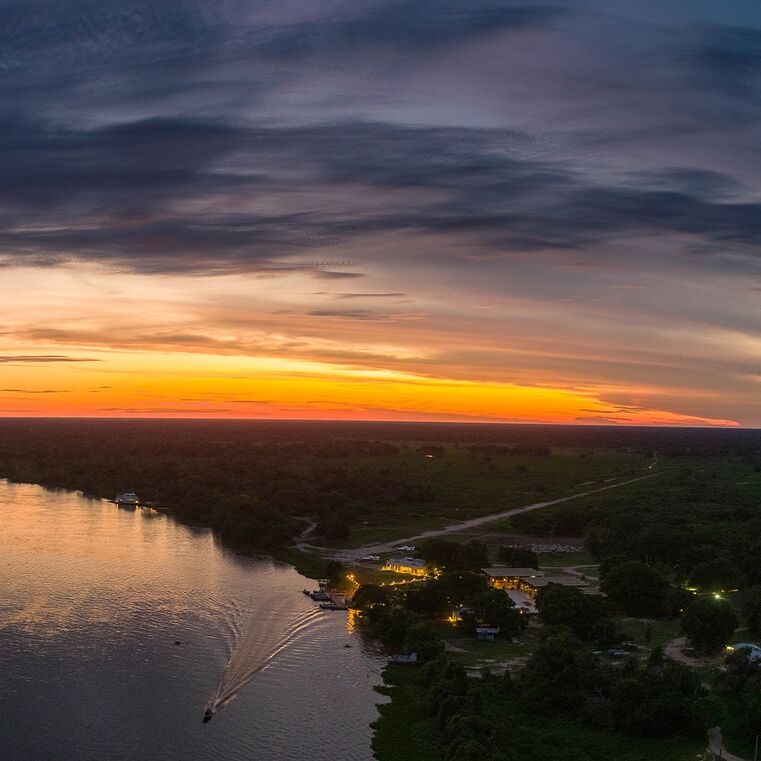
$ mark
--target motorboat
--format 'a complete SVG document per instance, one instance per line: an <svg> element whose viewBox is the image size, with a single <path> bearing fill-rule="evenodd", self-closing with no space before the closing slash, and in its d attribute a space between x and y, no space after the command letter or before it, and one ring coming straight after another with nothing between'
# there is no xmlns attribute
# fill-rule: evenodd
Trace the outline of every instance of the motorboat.
<svg viewBox="0 0 761 761"><path fill-rule="evenodd" d="M212 719L214 715L214 711L211 707L207 707L204 713L202 721L203 723L207 723Z"/></svg>

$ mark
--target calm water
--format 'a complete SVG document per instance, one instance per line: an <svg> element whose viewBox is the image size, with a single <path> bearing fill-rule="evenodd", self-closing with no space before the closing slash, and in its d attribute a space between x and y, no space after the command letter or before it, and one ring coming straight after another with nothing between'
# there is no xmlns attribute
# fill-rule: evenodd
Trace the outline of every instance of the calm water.
<svg viewBox="0 0 761 761"><path fill-rule="evenodd" d="M314 585L289 567L266 560L244 559L220 548L208 531L184 527L163 515L137 510L131 511L77 495L0 481L0 759L12 761L137 761L254 760L365 761L371 759L369 725L382 698L371 688L379 682L383 660L360 642L344 612L320 611L300 590ZM234 692L242 684L234 699L207 724L200 723L205 704L219 692Z"/></svg>

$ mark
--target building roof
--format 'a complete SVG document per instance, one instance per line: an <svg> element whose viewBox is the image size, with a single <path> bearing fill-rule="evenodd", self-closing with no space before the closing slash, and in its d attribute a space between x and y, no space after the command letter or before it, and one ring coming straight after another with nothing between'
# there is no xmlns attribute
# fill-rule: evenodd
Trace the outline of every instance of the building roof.
<svg viewBox="0 0 761 761"><path fill-rule="evenodd" d="M423 568L426 564L424 560L419 558L401 557L391 557L386 560L386 565L393 565L406 566L418 568Z"/></svg>
<svg viewBox="0 0 761 761"><path fill-rule="evenodd" d="M522 577L524 578L545 576L543 572L536 569L530 568L495 566L494 567L482 568L483 573L492 578L513 577Z"/></svg>
<svg viewBox="0 0 761 761"><path fill-rule="evenodd" d="M538 578L531 581L531 584L536 587L543 587L554 584L571 587L588 587L589 583L581 578L569 576L550 576L542 578Z"/></svg>

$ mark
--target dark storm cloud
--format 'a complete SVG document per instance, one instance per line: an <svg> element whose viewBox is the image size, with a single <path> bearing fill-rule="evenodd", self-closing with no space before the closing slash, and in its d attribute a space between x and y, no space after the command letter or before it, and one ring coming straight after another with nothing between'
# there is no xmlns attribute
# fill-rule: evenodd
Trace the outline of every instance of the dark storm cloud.
<svg viewBox="0 0 761 761"><path fill-rule="evenodd" d="M235 0L210 6L190 0L157 3L146 0L111 1L107 0L80 0L65 2L50 0L25 0L3 3L0 66L7 68L39 63L40 52L51 62L65 58L68 64L91 60L96 55L105 63L140 57L141 48L163 53L167 59L208 53L221 47L235 45L257 58L274 57L285 60L377 45L416 49L441 45L508 28L525 27L546 22L565 12L560 4L514 0L401 0L390 2L365 1L315 3L311 13L285 3L275 22L266 3Z"/></svg>
<svg viewBox="0 0 761 761"><path fill-rule="evenodd" d="M276 269L277 258L328 251L331 246L389 232L462 233L485 252L498 246L503 252L593 248L615 236L634 234L688 234L704 240L754 247L761 242L761 204L726 199L735 183L715 172L662 171L619 186L603 185L564 162L511 158L510 149L522 139L509 131L408 127L363 123L294 128L258 128L217 123L163 119L87 131L55 131L27 123L3 131L0 147L4 178L0 190L0 255L6 264L43 264L72 259L107 260L148 272ZM282 198L280 213L259 213L231 207L228 199L246 197L254 199ZM368 208L351 208L358 187L382 200ZM404 204L380 196L385 190L405 191ZM756 254L741 249L740 256L750 259ZM333 192L331 206L320 199Z"/></svg>
<svg viewBox="0 0 761 761"><path fill-rule="evenodd" d="M97 58L101 64L122 63L126 60L139 61L146 49L155 54L162 50L166 59L201 49L217 40L222 30L212 22L213 14L203 14L202 4L182 0L158 3L147 0L129 0L125 2L102 0L4 0L2 4L3 25L0 34L0 67L5 69L40 68L49 65L64 65L68 71L80 64L88 64Z"/></svg>
<svg viewBox="0 0 761 761"><path fill-rule="evenodd" d="M347 5L347 18L342 18L288 25L263 37L257 49L263 54L289 59L318 55L331 55L353 49L385 44L395 49L409 48L415 51L498 31L505 28L525 27L547 22L565 12L560 5L489 0L470 0L466 4L460 0L398 0L393 2L358 5L359 13Z"/></svg>
<svg viewBox="0 0 761 761"><path fill-rule="evenodd" d="M757 98L761 90L761 29L754 29L733 27L707 28L696 45L695 56L699 64L699 71L707 77L714 77L725 87L737 93Z"/></svg>
<svg viewBox="0 0 761 761"><path fill-rule="evenodd" d="M709 201L729 200L744 190L734 179L718 172L707 170L673 167L632 174L632 178L635 185L644 185L654 190L660 190L691 195Z"/></svg>
<svg viewBox="0 0 761 761"><path fill-rule="evenodd" d="M604 173L586 158L590 152L651 141L662 120L681 107L680 120L692 129L710 129L730 118L753 121L761 60L761 30L697 19L672 40L644 18L617 26L590 4L473 0L414 0L269 4L233 0L213 6L191 0L117 2L29 0L1 3L0 65L8 74L0 90L0 264L45 266L72 260L97 261L149 273L242 271L278 274L301 256L324 256L339 248L362 252L381 236L407 237L411 246L442 235L455 236L471 261L557 251L582 251L587 265L604 261L608 242L634 236L651 236L653 257L661 255L659 241L687 235L681 251L702 264L731 261L732 268L756 268L761 237L761 207L744 182L695 160L689 165ZM374 119L373 108L390 102L398 83L464 49L478 72L496 55L511 54L513 36L551 34L551 53L568 56L568 66L534 74L536 92L561 105L584 95L631 117L631 130L603 123L604 109L589 108L587 129L568 130L563 149L549 151L540 135L563 125L526 117L523 127L421 125L405 103L392 119ZM678 67L684 88L674 109L656 99L651 113L643 114L638 100L659 94L649 66L671 72ZM532 98L511 102L501 83L525 76L510 69L478 81L484 92L522 112ZM467 115L467 90L453 86L447 123ZM358 266L312 270L315 277L340 279L361 276ZM628 58L605 65L617 41L626 44ZM406 247L397 243L390 257L407 256ZM574 53L582 28L585 56ZM336 96L329 85L333 78L344 83ZM284 117L281 104L293 101L297 106ZM338 101L355 114L330 111ZM566 93L569 74L579 93Z"/></svg>

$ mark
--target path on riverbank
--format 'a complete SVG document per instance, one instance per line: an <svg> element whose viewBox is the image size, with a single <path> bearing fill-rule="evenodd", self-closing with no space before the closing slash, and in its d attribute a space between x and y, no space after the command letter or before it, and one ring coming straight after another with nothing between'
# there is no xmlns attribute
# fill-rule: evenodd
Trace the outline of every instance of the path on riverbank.
<svg viewBox="0 0 761 761"><path fill-rule="evenodd" d="M447 526L441 529L430 530L413 536L336 552L335 557L343 562L353 562L369 554L376 554L392 552L396 546L406 544L449 534L463 532L519 514L529 512L609 490L618 488L638 482L659 477L667 471L662 471L657 473L652 473L594 489L547 501L535 503L480 517Z"/></svg>
<svg viewBox="0 0 761 761"><path fill-rule="evenodd" d="M307 525L306 526L301 533L295 546L297 549L302 550L308 547L306 540L316 529L318 524L317 521L309 517L299 516L298 519L305 521Z"/></svg>
<svg viewBox="0 0 761 761"><path fill-rule="evenodd" d="M728 752L723 742L722 733L720 727L716 726L708 730L709 748L716 758L725 761L746 761L746 759L739 757Z"/></svg>
<svg viewBox="0 0 761 761"><path fill-rule="evenodd" d="M683 636L673 639L664 646L663 651L664 655L675 661L691 668L695 668L704 664L705 660L698 658L689 656L684 653L684 649L688 646L687 638Z"/></svg>

